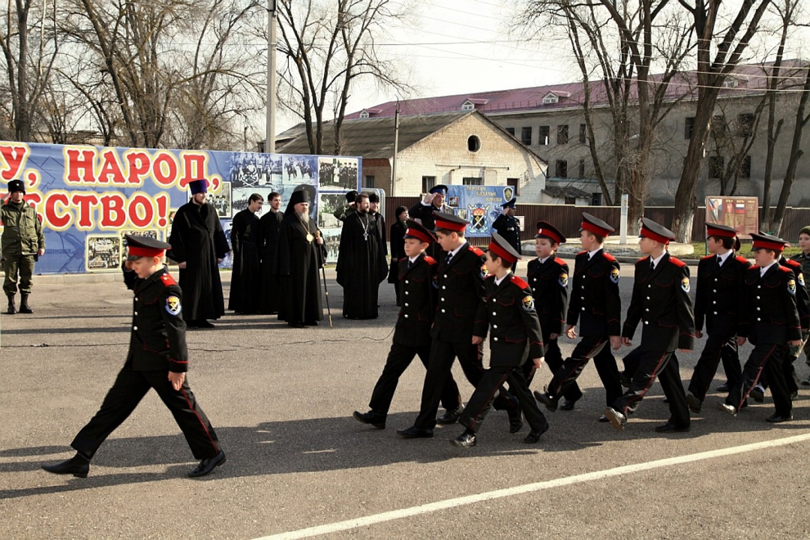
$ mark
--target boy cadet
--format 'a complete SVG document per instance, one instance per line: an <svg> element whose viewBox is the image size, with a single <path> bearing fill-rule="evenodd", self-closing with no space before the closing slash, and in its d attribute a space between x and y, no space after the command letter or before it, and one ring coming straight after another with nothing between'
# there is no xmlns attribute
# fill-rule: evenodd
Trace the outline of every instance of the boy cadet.
<svg viewBox="0 0 810 540"><path fill-rule="evenodd" d="M437 302L437 294L434 284L438 263L424 252L435 239L432 233L416 221L408 220L404 236L404 257L399 261L398 270L400 293L402 300L391 348L384 368L374 388L369 405L370 409L367 413L354 412L353 417L358 421L380 429L385 427L386 417L400 377L417 354L424 366L428 367L431 344L430 330ZM451 374L447 377L441 399L442 406L449 411L456 411L460 407L459 389Z"/></svg>
<svg viewBox="0 0 810 540"><path fill-rule="evenodd" d="M736 229L718 224L706 223L706 243L710 254L699 261L694 309L696 337L701 339L704 320L706 324L707 341L696 365L688 388L687 401L692 412L700 413L703 402L717 370L718 362L722 360L729 388L740 383L741 370L736 339L743 309L741 302L744 285L745 272L751 265L748 260L735 254L735 248L739 248Z"/></svg>
<svg viewBox="0 0 810 540"><path fill-rule="evenodd" d="M217 436L206 416L197 403L186 379L188 364L188 353L186 345L186 325L182 316L181 289L167 271L162 259L169 244L147 237L126 235L128 255L127 264L133 271L125 270L125 281L134 293L134 309L129 351L125 363L97 413L76 436L71 445L77 452L73 458L58 464L42 466L44 470L56 474L69 474L83 478L88 474L90 461L102 443L132 412L150 388L154 388L165 405L169 408L182 431L196 459L201 459L200 463L187 474L191 477L205 476L227 460L220 447Z"/></svg>
<svg viewBox="0 0 810 540"><path fill-rule="evenodd" d="M574 279L568 308L566 335L571 339L575 339L577 334L574 328L579 320L581 339L572 354L555 373L544 394L534 391L535 397L551 411L556 411L560 397L566 393L569 386L573 385L590 359L594 358L595 366L606 391L606 404L610 404L621 396L622 390L617 364L607 345L614 350L621 346L620 331L621 303L618 284L620 273L619 264L614 257L604 252L602 245L605 237L616 230L604 222L588 213L584 213L580 231L580 239L583 249L576 257ZM599 421L608 421L604 416Z"/></svg>
<svg viewBox="0 0 810 540"><path fill-rule="evenodd" d="M567 289L569 278L569 267L563 260L556 256L556 251L559 245L566 242L566 238L548 222L538 221L536 225L535 250L537 257L528 263L527 279L532 291L545 345L545 362L553 374L562 367L563 361L558 342L559 336L563 334L565 322L567 302ZM574 409L574 403L583 395L576 381L567 386L563 394L565 399L559 408L566 411ZM529 386L534 376L536 370L533 362L525 362L523 366L523 372Z"/></svg>
<svg viewBox="0 0 810 540"><path fill-rule="evenodd" d="M522 254L520 235L521 231L519 222L515 215L516 198L514 197L501 205L502 211L492 224L492 230L501 235L515 250L518 254ZM510 270L516 272L516 265Z"/></svg>
<svg viewBox="0 0 810 540"><path fill-rule="evenodd" d="M718 405L721 410L735 416L746 403L746 399L761 376L767 375L776 411L766 421L776 423L792 420L792 403L782 363L790 360L788 347L797 348L801 346L801 326L796 305L797 283L794 271L777 263L786 242L779 238L761 233L752 235L755 265L748 269L745 276L745 286L743 304L746 308L738 339L739 346L748 338L754 347L744 367L740 383L732 388L725 401Z"/></svg>
<svg viewBox="0 0 810 540"><path fill-rule="evenodd" d="M464 231L469 222L453 215L437 212L433 214L438 242L446 253L439 265L437 274L438 302L433 325L430 332L432 339L429 363L424 383L419 414L413 426L397 432L402 438L424 438L433 436L438 406L455 358L458 357L465 376L474 387L478 385L484 372L481 356L481 345L472 343L473 330L478 307L485 292L483 283L484 275L482 268L486 258L481 250L469 245L464 238ZM495 402L495 408L505 408L510 416L510 432L518 432L522 426L519 406L516 399L502 391ZM438 419L438 423L449 424L456 422L462 411L458 408Z"/></svg>
<svg viewBox="0 0 810 540"><path fill-rule="evenodd" d="M467 428L459 437L450 441L452 445L465 448L475 446L477 442L477 433L489 409L495 392L507 381L518 400L531 429L523 442L536 443L549 426L531 394L520 366L526 362L532 362L537 368L543 364L542 333L535 309L535 302L528 284L512 274L510 268L521 257L507 240L494 232L486 256L486 266L491 275L485 281L486 296L478 308L472 342L477 345L483 343L490 325L492 329L490 336L490 367L483 375L458 421Z"/></svg>
<svg viewBox="0 0 810 540"><path fill-rule="evenodd" d="M605 415L616 429L623 430L627 419L628 410L640 402L658 376L669 404L671 415L666 423L654 429L661 433L689 431L690 417L686 397L680 377L677 357L673 354L676 348L685 352L694 348L694 318L691 301L688 294L690 289L689 270L685 263L669 255L666 246L675 237L674 233L648 218L642 218L639 244L641 252L648 255L636 262L634 287L622 333L623 344L628 347L639 322L643 322L641 344L630 353L639 367L635 370L628 391L605 409Z"/></svg>
<svg viewBox="0 0 810 540"><path fill-rule="evenodd" d="M802 266L802 272L804 276L810 276L810 226L804 226L799 233L799 245L802 251L790 258L792 260L799 262ZM810 341L805 341L803 348L806 358L806 362L810 367ZM810 386L810 375L807 378L801 381L801 384L805 386Z"/></svg>

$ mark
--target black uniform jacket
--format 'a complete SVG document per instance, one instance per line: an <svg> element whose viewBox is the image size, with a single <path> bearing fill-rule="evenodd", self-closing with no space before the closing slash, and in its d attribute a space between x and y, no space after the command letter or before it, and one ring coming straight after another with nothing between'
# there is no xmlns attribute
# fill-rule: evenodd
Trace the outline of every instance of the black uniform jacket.
<svg viewBox="0 0 810 540"><path fill-rule="evenodd" d="M420 201L409 210L409 215L411 219L419 220L420 223L426 228L432 231L435 230L435 219L433 215L433 211L444 212L448 209L445 205L438 209L434 204L425 205Z"/></svg>
<svg viewBox="0 0 810 540"><path fill-rule="evenodd" d="M465 243L447 265L444 260L439 263L437 282L438 302L431 334L433 338L452 343L471 343L477 310L484 294L483 274L484 254L480 249Z"/></svg>
<svg viewBox="0 0 810 540"><path fill-rule="evenodd" d="M776 263L766 271L764 276L760 277L760 267L755 265L748 269L745 276L744 304L746 308L744 320L740 327L739 335L746 337L754 344L773 344L786 345L787 341L801 340L801 328L796 303L796 289L798 285L793 271Z"/></svg>
<svg viewBox="0 0 810 540"><path fill-rule="evenodd" d="M521 233L519 222L514 216L510 216L505 214L500 214L493 223L492 229L499 234L520 254L522 255L520 237L520 231Z"/></svg>
<svg viewBox="0 0 810 540"><path fill-rule="evenodd" d="M531 289L525 281L514 275L508 275L496 286L495 276L489 276L485 281L486 296L478 309L474 332L476 336L486 337L488 327L491 328L490 339L490 366L520 366L529 358L540 358L544 356L542 334Z"/></svg>
<svg viewBox="0 0 810 540"><path fill-rule="evenodd" d="M564 330L567 299L567 289L569 278L569 266L561 259L551 255L542 264L538 258L528 262L527 280L531 288L544 337L547 338L552 333L562 334Z"/></svg>
<svg viewBox="0 0 810 540"><path fill-rule="evenodd" d="M800 324L803 331L810 329L810 293L807 292L803 269L801 262L791 259L787 259L780 257L779 264L790 269L794 272L797 284L795 297L797 310L800 318Z"/></svg>
<svg viewBox="0 0 810 540"><path fill-rule="evenodd" d="M179 373L187 371L188 361L188 352L186 342L186 325L182 316L182 291L165 267L146 279L139 279L134 271L129 272L125 271L125 281L134 294L134 302L130 344L128 356L132 361L133 371L166 370Z"/></svg>
<svg viewBox="0 0 810 540"><path fill-rule="evenodd" d="M434 316L437 303L437 290L434 285L434 281L439 264L432 258L422 253L408 270L408 257L402 258L398 264L398 270L401 304L393 340L397 344L412 347L419 347L430 346L431 342L430 331Z"/></svg>
<svg viewBox="0 0 810 540"><path fill-rule="evenodd" d="M589 252L581 251L575 258L575 269L567 317L567 324L575 326L579 318L581 336L620 336L621 316L621 302L618 285L620 273L619 264L614 257L600 249L589 261Z"/></svg>
<svg viewBox="0 0 810 540"><path fill-rule="evenodd" d="M638 324L642 322L642 333L640 350L671 352L679 348L691 350L694 346L695 324L691 300L688 294L690 287L688 266L683 262L665 253L654 269L650 270L650 257L644 257L635 263L635 279L631 302L624 325L622 336L632 339Z"/></svg>
<svg viewBox="0 0 810 540"><path fill-rule="evenodd" d="M742 304L745 273L751 264L746 258L729 254L722 266L718 267L716 254L705 257L699 260L694 309L696 329L702 331L705 319L707 332L711 335L730 337L737 335L744 308Z"/></svg>

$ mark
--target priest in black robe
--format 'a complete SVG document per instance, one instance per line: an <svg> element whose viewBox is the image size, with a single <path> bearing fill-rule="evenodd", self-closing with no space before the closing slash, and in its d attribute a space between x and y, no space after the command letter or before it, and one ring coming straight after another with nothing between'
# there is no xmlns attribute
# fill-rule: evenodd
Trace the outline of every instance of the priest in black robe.
<svg viewBox="0 0 810 540"><path fill-rule="evenodd" d="M271 208L259 219L259 224L261 252L261 287L260 312L266 314L278 314L280 293L277 269L277 257L280 226L285 214L280 210L281 204L281 195L275 191L268 195L268 202Z"/></svg>
<svg viewBox="0 0 810 540"><path fill-rule="evenodd" d="M279 232L277 263L277 270L280 286L280 301L278 318L287 322L289 326L296 327L313 326L323 319L319 270L324 264L323 240L315 222L309 215L309 196L307 191L294 191L288 204Z"/></svg>
<svg viewBox="0 0 810 540"><path fill-rule="evenodd" d="M170 258L178 263L179 271L179 284L183 292L183 314L189 327L210 328L214 326L207 320L217 319L224 314L224 299L218 265L230 250L215 207L207 202L207 180L203 179L189 182L189 189L192 194L192 200L179 208L175 215L169 240L171 247Z"/></svg>
<svg viewBox="0 0 810 540"><path fill-rule="evenodd" d="M378 317L378 297L379 285L388 273L385 257L380 249L380 237L374 217L368 213L369 206L368 195L361 192L355 200L356 212L344 220L339 248L337 267L337 280L344 290L343 317L353 319L372 319Z"/></svg>
<svg viewBox="0 0 810 540"><path fill-rule="evenodd" d="M369 195L369 214L374 217L377 225L378 239L380 243L380 250L383 256L384 261L387 261L388 251L388 246L387 231L384 216L379 212L380 200L376 192L371 192ZM388 273L388 267L385 263L382 268L384 274L382 278L384 280Z"/></svg>
<svg viewBox="0 0 810 540"><path fill-rule="evenodd" d="M254 314L259 311L261 283L261 272L259 246L260 242L259 233L259 219L255 214L263 207L263 199L261 195L255 193L250 195L248 202L248 207L235 215L232 222L231 237L231 245L233 253L233 267L228 309L240 314Z"/></svg>

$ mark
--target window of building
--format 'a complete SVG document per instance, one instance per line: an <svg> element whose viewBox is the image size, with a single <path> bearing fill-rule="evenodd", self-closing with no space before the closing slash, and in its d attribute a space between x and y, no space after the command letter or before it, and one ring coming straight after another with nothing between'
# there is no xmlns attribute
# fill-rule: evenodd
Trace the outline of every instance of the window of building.
<svg viewBox="0 0 810 540"><path fill-rule="evenodd" d="M578 178L582 179L585 178L585 161L583 160L579 160L578 165Z"/></svg>
<svg viewBox="0 0 810 540"><path fill-rule="evenodd" d="M545 125L543 126L539 126L539 136L538 145L549 145L550 130L550 126Z"/></svg>
<svg viewBox="0 0 810 540"><path fill-rule="evenodd" d="M721 156L709 156L708 164L709 168L708 174L710 179L717 179L723 177L724 167L724 158Z"/></svg>
<svg viewBox="0 0 810 540"><path fill-rule="evenodd" d="M519 189L519 179L517 178L507 178L507 185L512 187L514 196L520 196Z"/></svg>
<svg viewBox="0 0 810 540"><path fill-rule="evenodd" d="M576 198L572 196L565 196L565 204L568 205L575 205L576 203Z"/></svg>
<svg viewBox="0 0 810 540"><path fill-rule="evenodd" d="M469 111L474 110L475 107L473 103L469 101L465 101L462 105L461 109L464 111Z"/></svg>
<svg viewBox="0 0 810 540"><path fill-rule="evenodd" d="M480 186L484 185L483 178L481 177L464 177L463 180L463 185L476 186Z"/></svg>
<svg viewBox="0 0 810 540"><path fill-rule="evenodd" d="M467 147L470 152L477 152L481 147L481 141L477 136L473 135L468 138L467 143Z"/></svg>
<svg viewBox="0 0 810 540"><path fill-rule="evenodd" d="M593 206L601 206L602 204L602 193L598 192L596 193L592 193L591 204Z"/></svg>
<svg viewBox="0 0 810 540"><path fill-rule="evenodd" d="M745 156L742 162L740 170L740 177L745 178L751 178L751 156Z"/></svg>
<svg viewBox="0 0 810 540"><path fill-rule="evenodd" d="M370 115L368 111L362 110L359 116L360 119L368 119Z"/></svg>
<svg viewBox="0 0 810 540"><path fill-rule="evenodd" d="M531 145L532 141L532 127L522 127L521 132L521 142L525 145Z"/></svg>
<svg viewBox="0 0 810 540"><path fill-rule="evenodd" d="M508 127L504 129L510 134L510 135L514 137L515 135L515 128L513 127Z"/></svg>
<svg viewBox="0 0 810 540"><path fill-rule="evenodd" d="M364 188L375 188L375 176L371 175L366 175L365 177Z"/></svg>
<svg viewBox="0 0 810 540"><path fill-rule="evenodd" d="M685 124L684 135L685 139L691 139L694 128L695 117L685 117Z"/></svg>
<svg viewBox="0 0 810 540"><path fill-rule="evenodd" d="M753 131L755 122L755 118L754 114L748 113L738 115L738 127L739 135L743 137L749 137L753 135Z"/></svg>
<svg viewBox="0 0 810 540"><path fill-rule="evenodd" d="M559 98L556 94L549 93L543 98L542 103L545 104L554 104L559 102Z"/></svg>
<svg viewBox="0 0 810 540"><path fill-rule="evenodd" d="M580 124L579 137L579 142L584 145L587 141L587 125L585 124Z"/></svg>
<svg viewBox="0 0 810 540"><path fill-rule="evenodd" d="M555 165L555 176L559 178L568 178L567 164L567 160L557 160Z"/></svg>
<svg viewBox="0 0 810 540"><path fill-rule="evenodd" d="M727 130L727 125L724 116L720 115L715 115L712 120L712 124L711 125L712 131L715 136L721 136L725 134Z"/></svg>
<svg viewBox="0 0 810 540"><path fill-rule="evenodd" d="M569 125L557 125L557 144L568 144L569 140Z"/></svg>
<svg viewBox="0 0 810 540"><path fill-rule="evenodd" d="M436 176L422 176L422 193L428 193L436 184Z"/></svg>

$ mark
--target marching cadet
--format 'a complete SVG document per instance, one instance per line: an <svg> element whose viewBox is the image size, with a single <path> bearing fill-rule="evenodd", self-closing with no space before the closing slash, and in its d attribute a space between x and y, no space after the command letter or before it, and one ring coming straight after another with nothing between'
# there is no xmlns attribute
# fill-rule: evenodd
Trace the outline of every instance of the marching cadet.
<svg viewBox="0 0 810 540"><path fill-rule="evenodd" d="M747 259L736 255L735 248L740 249L735 229L723 225L707 223L706 243L710 254L699 261L694 309L696 337L701 339L704 320L706 324L707 341L696 365L688 388L687 399L690 410L694 413L700 413L703 402L717 370L718 364L722 360L729 388L740 383L741 371L737 342L737 335L743 309L741 304L746 270L751 266Z"/></svg>
<svg viewBox="0 0 810 540"><path fill-rule="evenodd" d="M584 213L580 231L580 241L584 249L576 256L574 277L567 315L566 335L571 339L575 339L577 334L574 328L579 320L581 338L571 355L555 373L544 394L534 391L535 397L551 411L556 411L560 399L576 381L589 360L593 358L598 373L606 391L606 401L608 406L621 396L622 390L619 373L616 361L607 345L616 351L621 345L620 330L621 302L618 285L620 276L619 264L614 257L604 252L603 247L604 238L616 230L604 222L588 213ZM608 422L603 415L598 421Z"/></svg>
<svg viewBox="0 0 810 540"><path fill-rule="evenodd" d="M655 428L656 432L664 433L689 431L691 421L685 393L680 377L678 362L674 353L675 349L687 352L693 348L695 324L691 301L688 294L690 289L689 270L687 264L671 256L665 248L675 237L674 233L648 218L642 218L639 244L641 252L647 255L635 264L635 279L631 301L622 332L622 343L629 347L638 323L643 321L641 344L627 356L635 356L634 362L638 364L627 392L606 408L605 415L616 429L623 430L629 410L642 400L657 376L667 398L671 415L666 423Z"/></svg>
<svg viewBox="0 0 810 540"><path fill-rule="evenodd" d="M443 213L453 214L452 209L445 204L448 191L448 186L441 184L432 187L422 200L412 207L409 211L410 218L418 221L429 230L435 232L437 228L435 221L434 213ZM444 256L440 243L433 243L428 249L427 254L440 262Z"/></svg>
<svg viewBox="0 0 810 540"><path fill-rule="evenodd" d="M516 198L514 197L507 202L502 204L502 212L495 220L492 225L492 230L501 235L515 250L518 254L522 254L520 235L521 231L519 222L515 216L515 211ZM517 269L516 264L511 270L516 273Z"/></svg>
<svg viewBox="0 0 810 540"><path fill-rule="evenodd" d="M523 439L527 443L536 443L549 426L531 394L520 366L529 361L539 368L543 362L542 334L531 289L527 283L511 273L511 266L521 257L508 241L497 233L493 233L486 256L486 265L490 274L485 281L486 296L483 303L479 304L472 343L478 345L482 344L489 327L493 328L490 335L490 368L485 371L458 422L467 428L460 436L450 441L452 445L465 448L475 446L477 442L477 433L489 409L495 393L506 381L517 398L532 431Z"/></svg>
<svg viewBox="0 0 810 540"><path fill-rule="evenodd" d="M537 257L528 263L527 279L532 291L545 345L544 355L546 363L553 374L562 367L563 360L558 341L559 336L564 332L567 302L567 289L569 278L569 268L566 262L555 255L559 245L566 242L566 238L548 222L538 221L536 225L535 250ZM582 393L575 380L562 394L565 399L559 408L566 411L573 410L575 402L582 397ZM533 362L525 362L523 366L523 373L530 386L536 371Z"/></svg>
<svg viewBox="0 0 810 540"><path fill-rule="evenodd" d="M374 388L369 405L370 409L367 413L354 412L353 417L361 423L369 424L378 429L384 429L388 411L400 377L417 355L427 369L431 345L430 331L437 302L437 293L434 283L438 266L436 261L425 254L425 250L435 239L432 233L415 221L407 220L404 235L404 257L399 261L398 270L400 293L402 304L396 325L391 348L384 368ZM450 373L446 380L441 398L442 406L448 411L456 411L460 406L459 388Z"/></svg>
<svg viewBox="0 0 810 540"><path fill-rule="evenodd" d="M181 290L162 262L165 250L171 248L169 244L147 237L127 235L128 263L132 270L125 270L125 281L134 293L133 325L127 359L97 413L76 436L70 445L78 452L72 459L53 465L44 465L42 469L55 474L68 474L83 478L88 475L90 461L102 443L133 411L149 390L153 388L170 411L183 432L195 458L202 461L188 473L189 478L207 475L227 460L215 432L192 392L187 381L188 357L186 342L186 325L182 317Z"/></svg>
<svg viewBox="0 0 810 540"><path fill-rule="evenodd" d="M802 266L802 272L804 276L810 276L810 226L805 226L800 230L799 237L799 245L802 251L790 258L799 262ZM803 348L807 365L810 366L810 342L805 339L805 344ZM807 378L801 381L801 384L805 386L810 386L810 375Z"/></svg>
<svg viewBox="0 0 810 540"><path fill-rule="evenodd" d="M432 339L429 363L424 383L419 414L413 426L397 432L403 439L432 437L435 423L447 424L456 423L461 413L461 408L450 411L437 420L436 415L454 360L458 358L465 376L473 386L477 387L484 372L482 361L482 346L472 342L475 317L485 291L483 266L485 262L484 252L470 245L464 238L464 231L469 222L450 214L444 214L437 211L434 215L437 240L446 254L439 265L437 274L438 302L433 325L430 332ZM515 398L501 390L494 407L506 409L510 416L510 432L518 432L522 426L519 406Z"/></svg>
<svg viewBox="0 0 810 540"><path fill-rule="evenodd" d="M734 416L746 405L746 400L752 388L764 374L768 377L776 412L767 418L767 422L778 423L793 420L791 395L788 388L782 363L789 360L788 345L796 350L801 346L801 325L796 303L797 285L795 274L791 269L780 265L778 261L784 249L785 241L774 236L761 233L752 235L755 265L748 269L745 276L745 287L743 304L746 308L744 323L739 332L738 345L744 344L746 337L755 346L744 367L740 384L733 387L723 403L718 404L720 409Z"/></svg>

